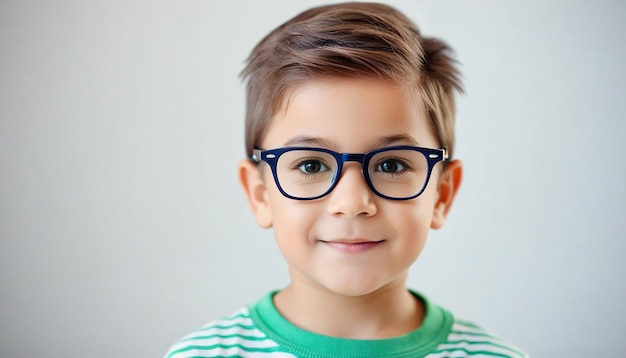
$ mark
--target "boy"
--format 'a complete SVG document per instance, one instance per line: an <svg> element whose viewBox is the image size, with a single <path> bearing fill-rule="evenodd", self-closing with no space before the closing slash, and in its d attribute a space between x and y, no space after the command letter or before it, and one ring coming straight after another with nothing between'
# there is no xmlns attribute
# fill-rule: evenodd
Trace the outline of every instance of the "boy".
<svg viewBox="0 0 626 358"><path fill-rule="evenodd" d="M443 225L463 176L461 162L452 159L454 147L454 93L462 88L449 48L439 40L422 37L415 25L396 9L372 3L351 3L323 6L306 11L271 32L254 49L242 74L247 81L246 143L248 158L239 165L239 178L258 226L274 229L279 248L288 263L291 282L285 289L270 293L256 303L222 320L214 321L172 346L167 358L222 356L281 357L454 357L477 356L519 357L527 356L509 344L473 324L458 319L422 295L405 287L409 267L420 256L430 228L437 229Z"/></svg>

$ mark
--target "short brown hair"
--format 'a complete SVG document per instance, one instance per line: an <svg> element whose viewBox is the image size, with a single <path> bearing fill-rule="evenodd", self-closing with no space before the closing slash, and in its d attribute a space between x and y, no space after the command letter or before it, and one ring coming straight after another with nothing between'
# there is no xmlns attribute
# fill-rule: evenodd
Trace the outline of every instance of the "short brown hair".
<svg viewBox="0 0 626 358"><path fill-rule="evenodd" d="M462 92L460 74L455 65L451 49L443 42L435 38L422 37L416 25L399 11L387 5L372 3L344 3L317 7L303 12L272 31L256 45L247 60L247 64L241 75L247 82L247 92L245 138L248 158L252 155L252 150L259 147L273 116L279 112L290 90L300 83L324 77L357 77L366 76L392 80L418 95L423 104L426 116L440 145L447 147L451 157L454 149L454 122L455 110L454 91Z"/></svg>

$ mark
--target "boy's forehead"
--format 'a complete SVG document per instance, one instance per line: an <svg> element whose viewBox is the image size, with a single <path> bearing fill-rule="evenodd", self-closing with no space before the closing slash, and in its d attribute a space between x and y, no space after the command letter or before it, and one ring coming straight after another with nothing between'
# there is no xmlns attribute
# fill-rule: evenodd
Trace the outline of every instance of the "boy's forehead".
<svg viewBox="0 0 626 358"><path fill-rule="evenodd" d="M339 147L343 138L359 135L368 146L380 147L396 143L408 145L426 145L423 132L432 135L418 96L395 81L370 77L344 78L332 77L303 81L287 91L280 109L270 120L263 142L271 141L273 146L288 146L301 145L327 147ZM366 131L368 127L376 132Z"/></svg>

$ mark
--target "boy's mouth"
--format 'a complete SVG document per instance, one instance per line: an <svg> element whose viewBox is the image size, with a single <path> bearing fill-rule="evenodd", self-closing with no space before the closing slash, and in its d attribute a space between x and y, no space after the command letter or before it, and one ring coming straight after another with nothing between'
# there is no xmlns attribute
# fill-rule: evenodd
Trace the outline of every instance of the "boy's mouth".
<svg viewBox="0 0 626 358"><path fill-rule="evenodd" d="M373 240L351 239L348 240L338 240L328 241L320 240L320 242L340 252L345 253L361 253L369 250L379 245L386 240L371 241Z"/></svg>

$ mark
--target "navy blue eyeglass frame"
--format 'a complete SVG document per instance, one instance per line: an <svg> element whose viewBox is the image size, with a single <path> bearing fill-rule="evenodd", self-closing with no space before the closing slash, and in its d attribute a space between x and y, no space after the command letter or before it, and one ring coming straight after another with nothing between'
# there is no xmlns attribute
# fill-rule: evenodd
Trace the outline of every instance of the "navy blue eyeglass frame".
<svg viewBox="0 0 626 358"><path fill-rule="evenodd" d="M285 147L268 150L254 149L251 159L254 163L265 162L271 167L274 180L281 194L288 198L295 200L313 200L321 198L327 195L334 189L338 182L342 172L344 163L350 161L360 162L362 169L362 174L371 191L380 197L391 200L409 200L417 197L423 193L429 181L433 169L436 164L449 160L448 155L447 148L436 149L412 146L391 146L370 151L362 154L348 153L339 153L325 148L309 147ZM335 176L328 190L320 195L312 197L295 197L285 192L281 186L278 178L277 169L277 162L281 155L292 150L303 150L321 152L329 154L333 156L338 164ZM371 181L369 173L369 163L374 155L383 152L393 150L412 150L417 151L423 154L427 160L428 166L428 172L424 183L418 193L414 195L400 198L387 196L377 191Z"/></svg>

